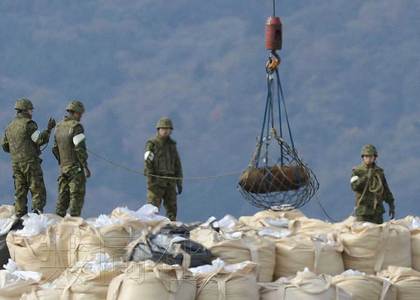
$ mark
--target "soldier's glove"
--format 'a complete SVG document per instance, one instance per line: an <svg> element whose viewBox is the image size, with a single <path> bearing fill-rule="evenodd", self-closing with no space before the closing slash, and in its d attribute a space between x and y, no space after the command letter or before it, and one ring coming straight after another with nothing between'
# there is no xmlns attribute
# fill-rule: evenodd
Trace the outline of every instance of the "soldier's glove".
<svg viewBox="0 0 420 300"><path fill-rule="evenodd" d="M177 184L177 187L178 193L176 194L181 195L182 194L183 188L182 184Z"/></svg>
<svg viewBox="0 0 420 300"><path fill-rule="evenodd" d="M85 167L84 169L84 173L86 178L90 178L91 177L91 173L88 167Z"/></svg>
<svg viewBox="0 0 420 300"><path fill-rule="evenodd" d="M389 217L392 219L396 218L395 217L395 209L393 208L391 208L389 212Z"/></svg>
<svg viewBox="0 0 420 300"><path fill-rule="evenodd" d="M50 118L48 122L48 124L47 129L50 133L52 129L55 128L56 124L56 122L54 118Z"/></svg>

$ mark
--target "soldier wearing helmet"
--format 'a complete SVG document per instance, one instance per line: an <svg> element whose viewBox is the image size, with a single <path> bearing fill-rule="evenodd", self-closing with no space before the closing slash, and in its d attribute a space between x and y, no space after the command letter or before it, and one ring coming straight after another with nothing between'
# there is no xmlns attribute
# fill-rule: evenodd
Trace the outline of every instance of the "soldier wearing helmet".
<svg viewBox="0 0 420 300"><path fill-rule="evenodd" d="M30 190L32 197L32 211L36 213L42 213L46 202L46 192L41 165L42 160L40 159L41 151L41 147L49 142L50 135L52 130L55 126L55 120L50 118L47 129L41 132L38 129L37 123L32 120L33 106L32 102L26 98L22 98L16 101L15 108L17 112L15 119L7 126L1 145L4 151L10 153L11 157L15 190L15 207L16 215L19 219L28 212L27 201L27 195Z"/></svg>
<svg viewBox="0 0 420 300"><path fill-rule="evenodd" d="M379 224L383 223L383 214L385 211L383 204L384 200L389 206L389 215L391 219L395 218L395 211L394 198L385 177L384 170L378 166L377 167L376 161L378 154L376 147L370 144L364 146L361 152L362 162L363 163L353 169L351 180L351 189L355 192L356 196L355 214L358 221L365 221Z"/></svg>
<svg viewBox="0 0 420 300"><path fill-rule="evenodd" d="M177 216L177 195L182 193L183 186L182 175L183 177L181 161L177 149L175 141L170 137L173 129L173 122L168 118L162 117L156 125L157 133L156 137L149 139L146 144L144 157L145 163L145 176L147 176L147 182L148 188L147 195L148 203L160 208L162 200L169 220L175 221Z"/></svg>
<svg viewBox="0 0 420 300"><path fill-rule="evenodd" d="M91 176L87 161L88 157L86 145L86 139L83 126L80 122L85 111L83 103L75 99L69 103L66 109L68 113L64 118L64 120L58 123L55 133L55 141L52 151L60 166L60 174L58 180L58 198L56 206L56 214L64 217L68 210L71 216L80 216L83 207L86 187L86 179Z"/></svg>

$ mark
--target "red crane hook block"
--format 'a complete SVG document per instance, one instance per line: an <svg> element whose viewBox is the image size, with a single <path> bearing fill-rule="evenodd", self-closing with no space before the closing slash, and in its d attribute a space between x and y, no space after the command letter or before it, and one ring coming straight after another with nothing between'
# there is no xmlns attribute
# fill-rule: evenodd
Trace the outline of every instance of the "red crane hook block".
<svg viewBox="0 0 420 300"><path fill-rule="evenodd" d="M275 51L276 50L280 50L282 47L282 24L280 18L275 16L270 16L267 20L266 25L265 36L266 40L265 38L266 49L269 50Z"/></svg>

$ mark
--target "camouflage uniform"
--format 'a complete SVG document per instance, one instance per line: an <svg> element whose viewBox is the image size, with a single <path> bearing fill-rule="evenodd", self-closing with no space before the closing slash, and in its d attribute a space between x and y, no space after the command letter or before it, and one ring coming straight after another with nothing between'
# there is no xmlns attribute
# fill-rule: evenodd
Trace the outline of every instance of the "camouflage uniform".
<svg viewBox="0 0 420 300"><path fill-rule="evenodd" d="M148 184L147 198L149 203L159 208L163 198L163 204L167 213L167 216L170 220L175 221L177 216L177 187L179 195L182 191L182 167L179 155L176 146L176 142L169 137L165 139L157 135L156 137L147 141L145 149L145 174L147 177L147 186ZM157 128L173 128L172 123L169 119L163 118L158 123ZM168 179L149 176L147 175L154 175L172 177L176 177L179 179Z"/></svg>
<svg viewBox="0 0 420 300"><path fill-rule="evenodd" d="M51 129L42 132L38 131L37 123L33 121L30 115L26 110L32 110L34 105L27 99L21 99L17 101L15 109L19 110L16 117L7 127L1 144L4 151L11 154L13 174L15 190L15 208L17 217L21 217L28 212L27 201L27 195L30 190L32 197L32 211L42 214L46 201L46 192L41 165L42 160L39 157L41 153L40 147L48 143L49 141Z"/></svg>
<svg viewBox="0 0 420 300"><path fill-rule="evenodd" d="M88 158L83 125L70 115L64 118L64 120L58 123L56 128L54 145L52 151L60 165L60 175L58 179L58 198L56 206L56 215L65 216L68 209L71 216L80 216L83 207L86 188L86 177L85 172L88 168L87 160ZM71 107L69 104L68 111ZM84 112L84 108L80 111Z"/></svg>
<svg viewBox="0 0 420 300"><path fill-rule="evenodd" d="M375 164L368 166L363 163L355 168L353 168L351 180L351 189L355 192L356 196L355 214L358 221L365 221L379 224L383 223L383 215L385 211L383 204L384 200L389 206L390 212L395 213L394 198L392 192L391 192L385 177L384 170ZM376 148L371 145L366 145L362 151L362 155L373 155L377 156Z"/></svg>

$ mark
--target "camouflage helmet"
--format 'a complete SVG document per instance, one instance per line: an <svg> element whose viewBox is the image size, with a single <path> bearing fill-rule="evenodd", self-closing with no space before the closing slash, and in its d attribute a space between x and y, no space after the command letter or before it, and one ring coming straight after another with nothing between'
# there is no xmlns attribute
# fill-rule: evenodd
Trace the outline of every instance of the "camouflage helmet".
<svg viewBox="0 0 420 300"><path fill-rule="evenodd" d="M82 102L77 100L73 100L67 105L66 110L70 112L84 113L85 111L85 110L84 106Z"/></svg>
<svg viewBox="0 0 420 300"><path fill-rule="evenodd" d="M366 144L368 145L363 146L361 153L361 156L373 156L377 157L378 155L378 154L377 150L375 146L370 144Z"/></svg>
<svg viewBox="0 0 420 300"><path fill-rule="evenodd" d="M20 98L22 99L18 99L15 104L15 110L25 111L26 110L33 110L34 108L32 103L29 99L25 98Z"/></svg>
<svg viewBox="0 0 420 300"><path fill-rule="evenodd" d="M161 117L163 118L160 118L156 126L157 129L164 128L174 129L173 128L173 124L171 120L172 119L170 119L166 117Z"/></svg>

